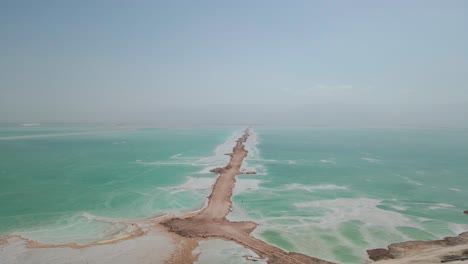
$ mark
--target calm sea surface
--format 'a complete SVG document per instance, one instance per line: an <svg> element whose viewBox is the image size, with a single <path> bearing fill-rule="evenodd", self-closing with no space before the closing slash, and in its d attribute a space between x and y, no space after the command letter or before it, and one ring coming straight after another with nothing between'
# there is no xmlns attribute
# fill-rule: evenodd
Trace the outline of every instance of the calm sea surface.
<svg viewBox="0 0 468 264"><path fill-rule="evenodd" d="M443 129L349 129L327 128L261 128L255 128L247 144L249 154L244 167L257 175L240 175L235 186L233 212L227 217L233 220L253 220L260 224L253 235L286 250L291 250L342 263L362 263L366 258L365 249L385 246L393 242L418 239L434 239L468 230L468 217L461 212L468 209L468 131ZM0 236L16 233L29 238L52 243L87 242L105 239L121 230L123 226L98 219L136 219L154 217L170 212L184 212L202 207L216 177L207 170L225 164L236 139L242 134L242 128L123 128L87 126L51 126L25 127L3 126L0 130L0 139L15 136L29 136L86 132L91 134L67 136L0 140Z"/></svg>

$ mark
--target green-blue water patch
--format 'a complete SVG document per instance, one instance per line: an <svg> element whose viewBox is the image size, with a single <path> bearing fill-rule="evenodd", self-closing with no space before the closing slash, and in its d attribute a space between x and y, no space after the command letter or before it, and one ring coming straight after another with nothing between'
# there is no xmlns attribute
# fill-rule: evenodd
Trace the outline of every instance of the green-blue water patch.
<svg viewBox="0 0 468 264"><path fill-rule="evenodd" d="M209 190L175 190L170 188L182 183L192 174L197 174L207 164L195 164L199 158L212 156L215 147L225 141L228 136L232 134L233 128L200 128L188 129L180 128L164 129L160 128L140 129L136 128L116 133L112 129L108 133L70 136L24 139L0 141L0 235L5 235L18 230L32 230L36 227L55 226L60 224L57 219L88 213L96 216L126 219L153 217L168 211L187 210L201 207ZM64 132L60 129L50 128L47 132ZM83 131L96 130L84 126ZM154 164L161 161L171 161L164 164Z"/></svg>
<svg viewBox="0 0 468 264"><path fill-rule="evenodd" d="M234 218L244 216L261 223L261 232L254 232L255 236L264 237L265 230L272 232L269 237L274 242L276 237L287 238L289 247L306 254L342 263L364 263L367 258L365 250L370 248L385 247L389 244L410 239L436 239L468 229L468 218L462 213L466 208L468 177L465 177L468 170L468 131L444 129L405 129L401 128L379 129L353 129L302 127L294 128L262 128L255 129L259 139L257 159L249 162L261 168L263 173L256 176L262 181L258 190L239 194L233 199L239 213L233 212ZM303 243L309 240L315 243Z"/></svg>

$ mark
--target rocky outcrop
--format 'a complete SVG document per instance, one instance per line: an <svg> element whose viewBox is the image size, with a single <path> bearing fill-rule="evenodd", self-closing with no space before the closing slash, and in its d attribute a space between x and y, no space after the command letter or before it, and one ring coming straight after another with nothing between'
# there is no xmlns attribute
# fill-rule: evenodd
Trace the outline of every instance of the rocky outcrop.
<svg viewBox="0 0 468 264"><path fill-rule="evenodd" d="M387 259L391 259L392 257L390 254L388 249L380 248L376 248L378 249L374 249L368 250L366 251L370 259L375 261Z"/></svg>
<svg viewBox="0 0 468 264"><path fill-rule="evenodd" d="M213 169L211 169L210 172L218 174L222 174L225 170L225 168L219 167Z"/></svg>
<svg viewBox="0 0 468 264"><path fill-rule="evenodd" d="M254 175L258 173L255 171L247 171L243 170L241 171L237 174L246 175Z"/></svg>
<svg viewBox="0 0 468 264"><path fill-rule="evenodd" d="M468 250L464 250L458 254L450 254L442 257L441 262L443 263L447 262L458 261L458 260L463 261L468 260Z"/></svg>
<svg viewBox="0 0 468 264"><path fill-rule="evenodd" d="M388 246L388 249L380 248L368 250L367 251L369 258L375 261L390 259L403 259L428 251L434 251L440 249L448 248L453 248L457 246L466 245L468 246L468 232L464 232L457 236L453 237L445 237L444 239L431 241L410 241L392 244ZM441 260L452 256L441 255L439 258Z"/></svg>

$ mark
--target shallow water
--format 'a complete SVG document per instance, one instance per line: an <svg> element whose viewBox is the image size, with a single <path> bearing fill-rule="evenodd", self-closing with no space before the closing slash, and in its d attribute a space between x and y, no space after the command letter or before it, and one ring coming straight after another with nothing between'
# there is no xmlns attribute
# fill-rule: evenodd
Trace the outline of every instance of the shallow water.
<svg viewBox="0 0 468 264"><path fill-rule="evenodd" d="M218 157L213 151L214 147L224 142L232 133L233 129L214 128L210 129L137 129L116 133L112 130L107 134L21 139L0 141L0 236L14 232L30 238L52 243L83 242L95 241L115 232L118 227L112 224L95 221L94 216L121 219L148 218L174 211L184 211L201 207L209 191L210 185L199 188L190 184L191 180L203 177L215 178L213 174L205 174L206 167L222 165L226 160L226 156ZM29 127L32 135L38 127ZM50 133L53 128L39 128ZM99 129L83 127L83 131ZM60 133L67 128L60 128L55 132Z"/></svg>
<svg viewBox="0 0 468 264"><path fill-rule="evenodd" d="M468 179L468 130L355 129L303 128L256 128L246 144L249 154L243 168L257 171L257 175L239 175L234 189L233 210L228 218L235 220L253 220L261 225L252 234L279 247L342 263L364 263L366 249L385 246L389 243L412 239L434 239L468 230L468 219L462 212L466 207ZM153 217L169 212L184 212L202 207L216 176L208 173L209 169L226 164L235 141L242 133L242 128L133 128L125 130L109 127L55 127L0 128L0 136L64 133L68 131L109 131L102 134L8 140L0 141L0 237L14 232L29 238L51 243L86 242L107 239L125 231L123 225L103 222L98 219L137 219ZM217 258L236 262L242 260L209 251L199 260ZM245 252L236 248L235 252ZM227 246L222 252L229 251Z"/></svg>
<svg viewBox="0 0 468 264"><path fill-rule="evenodd" d="M342 263L363 263L366 258L365 249L383 247L390 243L406 240L422 240L439 238L468 230L468 218L461 212L465 209L468 192L462 186L468 186L468 132L457 130L361 129L298 128L283 129L256 129L259 140L257 157L249 157L246 162L259 169L260 176L241 176L241 178L260 179L261 183L250 191L234 196L234 209L229 219L249 219L260 223L254 235L287 250L291 250Z"/></svg>

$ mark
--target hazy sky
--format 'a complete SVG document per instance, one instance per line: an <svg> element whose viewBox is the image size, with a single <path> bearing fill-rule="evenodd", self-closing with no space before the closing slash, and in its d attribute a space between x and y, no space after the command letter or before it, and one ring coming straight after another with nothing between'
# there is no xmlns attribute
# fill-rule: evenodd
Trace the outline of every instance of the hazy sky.
<svg viewBox="0 0 468 264"><path fill-rule="evenodd" d="M28 122L64 121L83 122L226 123L277 123L344 125L468 125L468 0L343 1L105 1L43 1L0 0L0 121Z"/></svg>

